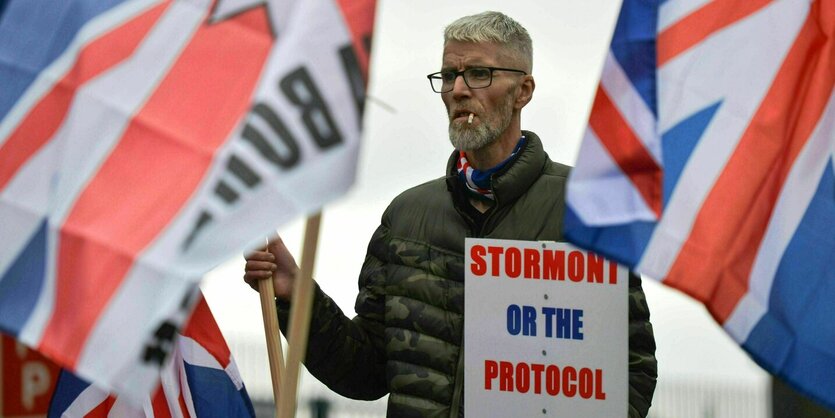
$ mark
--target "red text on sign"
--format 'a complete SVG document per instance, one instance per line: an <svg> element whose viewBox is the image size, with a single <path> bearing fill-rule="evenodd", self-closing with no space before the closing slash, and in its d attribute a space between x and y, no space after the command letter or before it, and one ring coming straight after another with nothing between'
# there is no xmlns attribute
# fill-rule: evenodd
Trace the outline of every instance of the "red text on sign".
<svg viewBox="0 0 835 418"><path fill-rule="evenodd" d="M472 262L470 266L472 274L479 276L507 277L511 279L521 278L539 280L554 280L563 281L613 284L617 284L617 264L607 260L598 255L578 250L565 251L561 250L496 246L473 245L470 251Z"/></svg>
<svg viewBox="0 0 835 418"><path fill-rule="evenodd" d="M570 366L561 367L551 364L543 364L520 362L515 364L507 361L488 360L484 361L484 390L489 391L495 390L509 392L543 394L573 398L578 397L586 399L606 400L606 394L603 390L603 373L602 369L578 368Z"/></svg>

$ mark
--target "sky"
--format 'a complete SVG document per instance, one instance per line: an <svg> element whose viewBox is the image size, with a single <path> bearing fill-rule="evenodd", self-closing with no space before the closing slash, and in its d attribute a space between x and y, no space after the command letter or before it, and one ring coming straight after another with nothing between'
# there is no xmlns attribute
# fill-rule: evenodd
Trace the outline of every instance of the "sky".
<svg viewBox="0 0 835 418"><path fill-rule="evenodd" d="M551 159L573 166L620 3L612 0L556 1L415 1L378 0L364 129L355 185L342 197L324 208L314 277L325 292L333 298L347 315L352 316L358 276L369 240L389 202L403 190L443 175L451 149L447 134L447 120L440 96L432 91L425 75L440 70L444 26L461 16L493 9L507 14L527 28L533 40L535 91L531 103L522 111L522 128L539 134ZM698 377L760 381L768 377L716 324L701 305L677 291L645 278L644 283L656 336L660 378ZM204 292L227 339L264 340L258 296L242 281L243 257L234 257L207 275L203 283ZM303 218L278 227L278 231L299 261L303 233Z"/></svg>

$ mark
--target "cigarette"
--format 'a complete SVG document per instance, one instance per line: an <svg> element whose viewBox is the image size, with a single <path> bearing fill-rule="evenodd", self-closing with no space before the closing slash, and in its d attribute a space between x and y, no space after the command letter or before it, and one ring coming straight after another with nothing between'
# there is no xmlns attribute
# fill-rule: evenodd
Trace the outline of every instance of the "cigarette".
<svg viewBox="0 0 835 418"><path fill-rule="evenodd" d="M471 112L468 118L468 124L472 124L473 118L474 118L474 114L472 113Z"/></svg>

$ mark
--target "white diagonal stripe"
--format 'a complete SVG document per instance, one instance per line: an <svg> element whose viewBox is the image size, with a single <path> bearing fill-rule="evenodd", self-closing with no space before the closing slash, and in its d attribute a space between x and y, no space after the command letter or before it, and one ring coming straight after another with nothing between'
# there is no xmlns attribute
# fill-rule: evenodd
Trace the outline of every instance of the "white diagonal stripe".
<svg viewBox="0 0 835 418"><path fill-rule="evenodd" d="M668 0L660 5L658 13L657 32L659 34L688 15L694 12L710 2L710 0Z"/></svg>
<svg viewBox="0 0 835 418"><path fill-rule="evenodd" d="M62 412L61 417L64 418L73 418L82 417L97 407L106 400L109 395L106 392L99 389L92 385L88 385L75 399L66 410Z"/></svg>

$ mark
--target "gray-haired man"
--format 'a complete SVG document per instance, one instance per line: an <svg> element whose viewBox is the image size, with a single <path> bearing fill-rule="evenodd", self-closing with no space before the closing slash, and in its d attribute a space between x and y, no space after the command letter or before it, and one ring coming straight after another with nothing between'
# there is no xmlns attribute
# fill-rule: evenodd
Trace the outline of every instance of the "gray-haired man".
<svg viewBox="0 0 835 418"><path fill-rule="evenodd" d="M514 20L496 11L460 18L446 28L441 71L428 76L433 90L440 94L449 115L449 137L454 147L445 176L411 188L395 198L383 215L381 224L372 237L360 276L355 318L349 319L317 286L306 365L309 371L336 392L355 399L376 399L389 393L388 417L463 417L464 239L468 237L526 240L561 240L566 178L570 167L550 161L535 133L521 130L521 111L531 100L534 90L531 40L526 30ZM645 417L649 408L656 381L655 343L640 278L630 277L629 328L629 417ZM286 330L289 294L298 268L280 240L275 240L266 249L247 256L245 279L253 287L258 279L273 277L280 317Z"/></svg>

